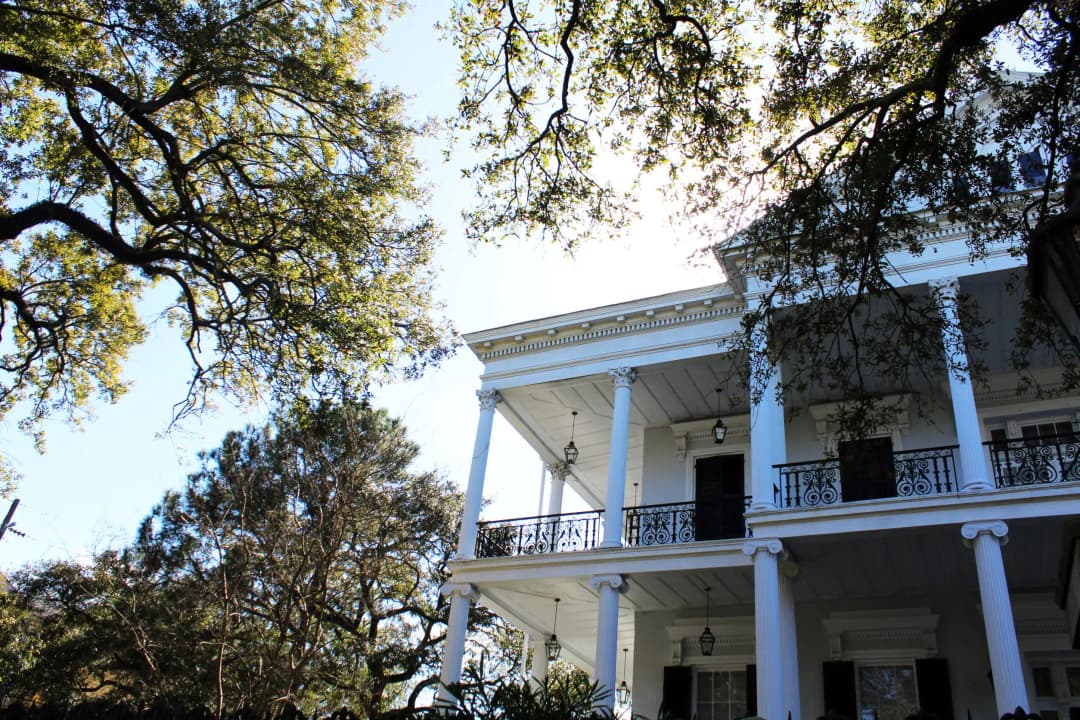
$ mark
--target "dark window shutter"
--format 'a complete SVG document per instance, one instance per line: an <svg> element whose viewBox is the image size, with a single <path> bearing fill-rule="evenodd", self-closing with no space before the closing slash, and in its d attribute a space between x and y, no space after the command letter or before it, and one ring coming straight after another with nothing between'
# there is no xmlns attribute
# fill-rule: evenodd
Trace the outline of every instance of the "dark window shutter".
<svg viewBox="0 0 1080 720"><path fill-rule="evenodd" d="M749 716L757 716L757 699L756 664L750 664L746 666L746 714Z"/></svg>
<svg viewBox="0 0 1080 720"><path fill-rule="evenodd" d="M692 720L692 668L688 666L667 666L664 668L662 701L661 706L661 717L666 712L668 717L672 720Z"/></svg>
<svg viewBox="0 0 1080 720"><path fill-rule="evenodd" d="M947 660L943 658L929 658L915 661L916 670L917 688L921 708L941 720L954 720L953 705Z"/></svg>
<svg viewBox="0 0 1080 720"><path fill-rule="evenodd" d="M851 720L858 718L857 707L854 663L849 661L825 661L823 667L824 713L826 717L837 716Z"/></svg>

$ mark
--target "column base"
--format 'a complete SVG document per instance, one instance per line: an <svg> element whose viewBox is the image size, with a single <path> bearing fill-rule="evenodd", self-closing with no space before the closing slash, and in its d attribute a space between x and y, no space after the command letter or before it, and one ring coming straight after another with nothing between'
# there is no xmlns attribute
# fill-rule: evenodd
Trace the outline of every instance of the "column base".
<svg viewBox="0 0 1080 720"><path fill-rule="evenodd" d="M605 549L622 548L623 546L621 540L617 541L608 540L604 540L597 545L597 549Z"/></svg>

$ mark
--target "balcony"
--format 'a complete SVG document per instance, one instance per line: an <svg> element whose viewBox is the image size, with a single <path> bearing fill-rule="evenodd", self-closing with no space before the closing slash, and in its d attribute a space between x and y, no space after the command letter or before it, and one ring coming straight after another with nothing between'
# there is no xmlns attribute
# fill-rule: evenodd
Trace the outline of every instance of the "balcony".
<svg viewBox="0 0 1080 720"><path fill-rule="evenodd" d="M866 473L864 467L844 462L842 458L827 458L806 462L777 465L780 483L774 486L774 499L779 509L826 507L864 500L894 497L910 497L953 494L958 490L954 454L958 446L943 446L916 450L891 452L891 463L885 461L872 473Z"/></svg>
<svg viewBox="0 0 1080 720"><path fill-rule="evenodd" d="M624 510L624 547L635 547L687 543L708 540L748 537L748 533L743 515L750 502L750 497L742 497L738 503L722 502L699 503L691 501L687 502L630 507ZM603 510L519 518L478 523L476 557L483 558L542 554L587 550L597 547L602 537Z"/></svg>
<svg viewBox="0 0 1080 720"><path fill-rule="evenodd" d="M1000 488L1008 488L1075 481L1080 480L1080 436L1074 433L1047 435L1030 438L988 441L985 445L989 451L995 484Z"/></svg>
<svg viewBox="0 0 1080 720"><path fill-rule="evenodd" d="M955 456L958 445L892 452L868 463L847 462L841 457L778 465L779 482L772 488L778 510L831 507L874 499L954 495L959 491ZM627 507L623 514L623 547L647 547L750 537L744 516L750 502L750 497L730 496L719 502L685 502ZM597 549L603 537L603 510L529 517L478 523L476 554L478 558L536 555ZM1006 488L1075 481L1080 481L1080 435L1070 434L1013 440L995 440L986 443L997 488Z"/></svg>
<svg viewBox="0 0 1080 720"><path fill-rule="evenodd" d="M603 511L589 511L554 515L526 517L497 521L477 523L476 557L483 558L541 554L588 550L597 547L602 537L602 525Z"/></svg>

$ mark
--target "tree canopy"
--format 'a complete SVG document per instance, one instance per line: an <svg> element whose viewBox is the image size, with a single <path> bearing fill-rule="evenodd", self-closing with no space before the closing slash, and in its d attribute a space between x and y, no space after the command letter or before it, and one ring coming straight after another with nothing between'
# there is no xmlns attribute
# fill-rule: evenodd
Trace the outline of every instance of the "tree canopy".
<svg viewBox="0 0 1080 720"><path fill-rule="evenodd" d="M402 5L395 1L209 0L193 3L146 0L6 0L0 3L0 405L1 414L23 400L28 425L57 410L75 419L94 395L111 400L124 390L122 362L147 333L137 303L157 284L168 320L181 328L193 369L189 393L178 406L180 414L200 407L209 393L220 391L245 399L265 390L286 397L305 391L358 391L394 367L409 374L442 357L449 343L448 327L432 316L428 262L437 231L423 211L410 144L418 130L406 120L399 91L378 87L359 73L358 64Z"/></svg>
<svg viewBox="0 0 1080 720"><path fill-rule="evenodd" d="M894 288L889 252L924 253L926 230L943 221L966 226L974 259L1002 245L1022 254L1031 238L1080 219L1080 206L1064 207L1061 189L1080 151L1080 3L1054 0L864 1L852 0L599 0L481 0L456 5L453 28L463 61L459 127L471 133L482 160L471 172L481 196L469 219L477 238L541 231L568 247L600 226L607 230L626 221L634 211L632 189L610 182L609 155L630 155L639 172L666 171L669 191L683 200L693 226L724 252L736 252L772 282L761 308L747 316L747 334L769 322L775 331L769 360L788 356L812 358L786 382L821 382L827 372L841 397L859 393L865 374L892 373L916 363L941 363L941 322L933 292L920 297ZM1032 312L1019 344L1054 341L1048 327ZM962 302L962 323L970 333L980 322ZM1076 362L1068 359L1074 383Z"/></svg>
<svg viewBox="0 0 1080 720"><path fill-rule="evenodd" d="M0 692L11 699L69 700L86 696L176 707L204 707L220 716L245 707L260 715L290 702L306 710L347 707L370 718L409 714L426 688L435 685L448 603L439 592L454 545L462 498L443 478L408 469L418 452L398 422L360 403L301 403L279 413L270 426L228 434L220 448L203 456L202 470L190 476L184 492L170 492L145 520L134 543L122 551L101 554L87 567L65 562L25 570L14 577L16 595L0 599L0 666L19 670L0 679ZM487 614L477 607L471 620L486 623Z"/></svg>

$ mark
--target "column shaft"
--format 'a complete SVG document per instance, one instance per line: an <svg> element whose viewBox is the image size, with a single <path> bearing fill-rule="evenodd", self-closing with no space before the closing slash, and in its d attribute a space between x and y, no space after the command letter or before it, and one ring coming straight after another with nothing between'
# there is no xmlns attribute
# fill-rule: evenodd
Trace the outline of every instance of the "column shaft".
<svg viewBox="0 0 1080 720"><path fill-rule="evenodd" d="M444 655L440 678L440 686L437 697L439 704L456 704L456 698L448 691L449 686L460 681L465 645L467 626L471 600L475 595L475 589L468 585L462 586L447 585L442 591L451 598L444 649Z"/></svg>
<svg viewBox="0 0 1080 720"><path fill-rule="evenodd" d="M621 547L622 521L625 488L629 433L631 386L636 376L633 370L628 367L610 371L615 386L609 457L604 524L604 533L600 548L612 548Z"/></svg>
<svg viewBox="0 0 1080 720"><path fill-rule="evenodd" d="M475 550L478 521L483 499L483 489L495 410L495 406L500 399L497 392L492 390L482 390L477 393L480 400L480 411L462 517L457 553L458 558L475 558Z"/></svg>
<svg viewBox="0 0 1080 720"><path fill-rule="evenodd" d="M596 576L590 581L599 594L597 641L595 657L595 677L604 698L596 706L614 711L616 682L617 674L619 593L625 586L621 575Z"/></svg>
<svg viewBox="0 0 1080 720"><path fill-rule="evenodd" d="M955 277L931 283L937 294L943 321L942 338L946 360L951 402L955 421L961 466L958 482L959 490L966 492L988 490L992 488L984 456L976 403L968 367L968 357L962 331L960 327L957 301L958 283Z"/></svg>
<svg viewBox="0 0 1080 720"><path fill-rule="evenodd" d="M758 716L786 720L783 657L783 647L779 579L779 554L784 550L781 542L775 539L747 541L743 551L754 559L755 608L755 641L756 651Z"/></svg>
<svg viewBox="0 0 1080 720"><path fill-rule="evenodd" d="M768 381L758 402L754 404L751 414L751 480L752 498L750 511L775 509L774 488L777 476L773 466L786 461L786 443L783 406L778 394L781 378L780 368L772 365ZM754 363L767 363L766 351L767 337L766 331L759 329L756 333Z"/></svg>
<svg viewBox="0 0 1080 720"><path fill-rule="evenodd" d="M545 638L541 636L535 639L532 645L532 664L531 675L533 679L542 684L545 682L548 670L548 663L545 644Z"/></svg>
<svg viewBox="0 0 1080 720"><path fill-rule="evenodd" d="M1003 522L966 523L961 529L962 535L969 540L975 554L982 607L998 716L1014 711L1018 707L1031 711L1029 703L1001 551L1001 544L1007 537L1007 525Z"/></svg>
<svg viewBox="0 0 1080 720"><path fill-rule="evenodd" d="M557 515L562 513L563 496L565 485L565 479L568 472L564 464L549 467L550 475L550 488L547 514L552 515Z"/></svg>
<svg viewBox="0 0 1080 720"><path fill-rule="evenodd" d="M801 700L799 684L799 670L797 644L797 632L794 595L794 578L785 572L781 572L779 578L779 596L782 643L782 657L784 696L784 720L790 715L791 720L800 720L800 710Z"/></svg>

